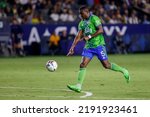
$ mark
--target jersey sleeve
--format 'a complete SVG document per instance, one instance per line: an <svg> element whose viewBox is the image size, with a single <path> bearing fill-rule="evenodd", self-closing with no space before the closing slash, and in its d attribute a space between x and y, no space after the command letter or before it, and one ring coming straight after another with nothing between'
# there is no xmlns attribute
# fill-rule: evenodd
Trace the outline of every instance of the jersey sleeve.
<svg viewBox="0 0 150 117"><path fill-rule="evenodd" d="M83 30L83 23L81 21L78 26L78 30L81 31L79 30Z"/></svg>
<svg viewBox="0 0 150 117"><path fill-rule="evenodd" d="M92 21L97 28L99 25L102 25L100 18L94 15L92 19Z"/></svg>

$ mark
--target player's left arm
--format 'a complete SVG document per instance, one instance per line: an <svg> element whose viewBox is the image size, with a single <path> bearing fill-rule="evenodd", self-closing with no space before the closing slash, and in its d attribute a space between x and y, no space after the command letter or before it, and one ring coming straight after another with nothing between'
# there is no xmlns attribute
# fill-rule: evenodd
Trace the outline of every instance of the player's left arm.
<svg viewBox="0 0 150 117"><path fill-rule="evenodd" d="M88 40L100 34L103 34L103 29L101 25L97 27L97 30L94 34L90 35L84 37L85 40Z"/></svg>
<svg viewBox="0 0 150 117"><path fill-rule="evenodd" d="M93 23L95 26L97 30L94 34L90 35L84 37L85 40L88 40L100 34L103 34L103 28L101 22L101 21L96 15L93 19Z"/></svg>

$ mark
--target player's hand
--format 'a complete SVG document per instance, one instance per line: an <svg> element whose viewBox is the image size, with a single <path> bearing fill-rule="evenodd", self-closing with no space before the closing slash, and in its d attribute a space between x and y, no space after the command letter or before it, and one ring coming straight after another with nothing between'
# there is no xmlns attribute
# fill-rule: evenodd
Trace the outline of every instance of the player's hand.
<svg viewBox="0 0 150 117"><path fill-rule="evenodd" d="M67 55L67 56L75 54L74 53L74 49L75 48L71 47Z"/></svg>

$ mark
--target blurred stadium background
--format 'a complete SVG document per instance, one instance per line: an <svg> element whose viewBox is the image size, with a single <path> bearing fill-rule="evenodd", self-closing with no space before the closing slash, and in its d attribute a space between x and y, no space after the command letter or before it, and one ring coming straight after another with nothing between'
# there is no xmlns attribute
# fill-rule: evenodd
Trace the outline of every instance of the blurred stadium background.
<svg viewBox="0 0 150 117"><path fill-rule="evenodd" d="M70 47L75 35L77 32L78 23L80 19L78 15L78 10L81 5L88 5L91 11L91 13L95 14L101 18L103 23L107 48L108 53L129 53L146 52L150 52L150 1L148 0L1 0L0 3L0 55L3 56L41 55L65 55ZM77 46L75 54L80 55L84 46L84 42L82 42Z"/></svg>
<svg viewBox="0 0 150 117"><path fill-rule="evenodd" d="M78 24L80 20L78 14L78 10L81 5L88 5L92 13L100 17L103 23L103 27L107 50L109 54L109 59L114 62L129 69L132 79L131 83L127 85L121 75L110 71L109 72L100 67L98 59L93 61L89 65L85 83L84 90L92 91L94 96L87 99L150 99L149 85L150 79L149 80L150 60L150 0L0 0L0 99L81 99L78 97L84 94L77 94L73 92L68 92L66 86L69 83L76 83L76 76L81 57L76 56L74 57L65 57L69 49L78 30ZM57 61L59 66L57 71L53 73L46 71L45 64L49 59L53 59ZM75 55L81 55L82 50L85 42L81 41L75 49ZM100 69L94 66L99 65Z"/></svg>

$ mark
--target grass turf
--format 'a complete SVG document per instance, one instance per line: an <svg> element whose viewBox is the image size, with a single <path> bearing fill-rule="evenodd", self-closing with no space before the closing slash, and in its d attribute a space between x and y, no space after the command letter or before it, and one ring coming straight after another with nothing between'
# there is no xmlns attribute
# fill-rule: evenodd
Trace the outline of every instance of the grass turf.
<svg viewBox="0 0 150 117"><path fill-rule="evenodd" d="M129 84L127 84L122 74L118 72L116 72L109 70L105 70L100 63L96 57L93 59L87 68L87 72L85 80L83 86L83 91L93 92L92 96L84 98L80 98L80 96L84 96L85 94L84 92L80 93L73 92L68 90L66 86L68 84L76 84L76 78L81 57L75 56L77 57L53 56L27 57L21 58L0 58L0 99L3 100L52 100L56 99L63 100L77 100L86 99L90 100L111 99L150 99L150 54L137 54L135 55L109 55L109 60L115 63L128 69L131 76L131 80ZM58 61L58 68L56 72L51 72L47 71L45 67L45 63L51 59Z"/></svg>

